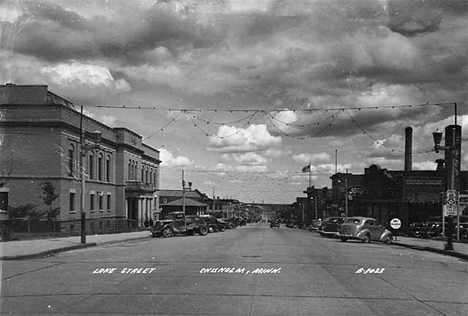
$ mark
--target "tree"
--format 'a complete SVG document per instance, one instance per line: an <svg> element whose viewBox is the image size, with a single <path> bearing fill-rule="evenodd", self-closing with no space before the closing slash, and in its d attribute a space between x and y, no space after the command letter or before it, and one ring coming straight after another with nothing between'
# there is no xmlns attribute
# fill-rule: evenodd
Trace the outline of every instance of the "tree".
<svg viewBox="0 0 468 316"><path fill-rule="evenodd" d="M54 202L59 196L55 193L55 188L52 183L48 182L44 182L40 185L43 191L41 195L42 200L43 199L44 203L47 207L46 211L45 209L45 214L49 223L54 219L60 214L60 207L57 207L53 208L52 206Z"/></svg>

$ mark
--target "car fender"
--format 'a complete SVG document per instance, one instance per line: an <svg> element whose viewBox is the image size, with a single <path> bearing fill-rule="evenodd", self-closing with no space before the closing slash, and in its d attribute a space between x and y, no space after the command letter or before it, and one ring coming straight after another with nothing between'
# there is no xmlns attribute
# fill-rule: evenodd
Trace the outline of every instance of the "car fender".
<svg viewBox="0 0 468 316"><path fill-rule="evenodd" d="M364 239L364 236L367 234L371 235L370 230L368 229L364 229L360 231L356 236L361 239Z"/></svg>
<svg viewBox="0 0 468 316"><path fill-rule="evenodd" d="M390 237L391 240L393 240L393 236L392 232L386 229L385 229L380 238L380 241L385 241L387 237Z"/></svg>

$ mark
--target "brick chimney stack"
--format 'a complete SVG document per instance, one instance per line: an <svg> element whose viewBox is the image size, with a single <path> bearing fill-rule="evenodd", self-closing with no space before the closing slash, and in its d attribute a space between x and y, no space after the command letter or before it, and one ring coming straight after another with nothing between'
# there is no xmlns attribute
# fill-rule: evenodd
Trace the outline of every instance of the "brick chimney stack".
<svg viewBox="0 0 468 316"><path fill-rule="evenodd" d="M412 170L412 135L413 129L410 127L406 127L405 130L405 156L404 167L404 171L407 172Z"/></svg>

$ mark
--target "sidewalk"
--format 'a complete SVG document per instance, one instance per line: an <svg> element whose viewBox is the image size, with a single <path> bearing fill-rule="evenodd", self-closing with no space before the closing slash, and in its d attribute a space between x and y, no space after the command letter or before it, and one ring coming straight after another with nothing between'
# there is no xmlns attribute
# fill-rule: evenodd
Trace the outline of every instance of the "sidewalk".
<svg viewBox="0 0 468 316"><path fill-rule="evenodd" d="M86 244L81 244L81 236L18 241L0 242L0 260L16 260L47 256L56 253L101 245L128 241L131 240L148 239L152 237L149 231L141 231L137 232L100 235L86 235ZM444 241L397 236L397 240L391 244L423 251L429 251L452 256L468 260L468 243L453 243L454 251L448 251L444 250L446 242Z"/></svg>
<svg viewBox="0 0 468 316"><path fill-rule="evenodd" d="M453 242L453 251L445 250L446 241L427 239L407 237L403 237L397 236L396 239L398 240L392 242L392 244L418 250L435 252L446 255L452 256L463 259L468 260L468 243L463 243Z"/></svg>
<svg viewBox="0 0 468 316"><path fill-rule="evenodd" d="M46 256L56 253L61 252L107 244L129 241L129 240L148 239L152 237L149 231L141 231L137 232L111 234L95 235L86 235L86 244L81 244L81 236L54 238L16 241L0 242L0 260L15 260Z"/></svg>

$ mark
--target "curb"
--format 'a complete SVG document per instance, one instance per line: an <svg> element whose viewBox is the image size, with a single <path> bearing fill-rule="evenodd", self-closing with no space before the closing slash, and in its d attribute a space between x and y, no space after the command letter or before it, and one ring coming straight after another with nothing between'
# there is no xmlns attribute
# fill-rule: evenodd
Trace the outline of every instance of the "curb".
<svg viewBox="0 0 468 316"><path fill-rule="evenodd" d="M73 250L86 248L93 247L97 245L96 243L91 243L87 244L82 244L71 246L53 249L50 250L37 253L22 255L12 256L8 256L0 257L1 260L19 260L35 258L40 257L44 257L52 254L69 251Z"/></svg>
<svg viewBox="0 0 468 316"><path fill-rule="evenodd" d="M0 260L20 260L29 259L48 256L53 254L70 251L79 249L83 249L93 247L100 245L104 245L120 243L137 240L144 239L148 239L152 236L147 236L145 237L138 237L120 240L114 240L98 243L94 243L80 244L72 246L65 247L53 249L46 251L31 254L12 256L6 256L0 257Z"/></svg>
<svg viewBox="0 0 468 316"><path fill-rule="evenodd" d="M441 254L459 258L461 259L468 260L468 255L451 250L444 250L430 247L426 247L414 245L410 245L393 241L390 245L395 245L413 249L423 251L427 251Z"/></svg>

